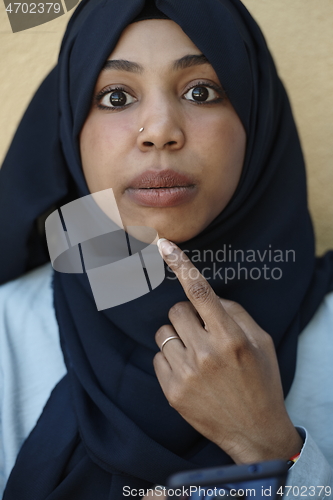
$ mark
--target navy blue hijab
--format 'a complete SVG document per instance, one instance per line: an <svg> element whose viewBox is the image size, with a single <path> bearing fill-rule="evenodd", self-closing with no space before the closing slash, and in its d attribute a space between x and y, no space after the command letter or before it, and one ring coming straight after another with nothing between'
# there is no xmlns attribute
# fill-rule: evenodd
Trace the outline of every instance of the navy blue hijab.
<svg viewBox="0 0 333 500"><path fill-rule="evenodd" d="M122 487L145 488L155 483L163 484L170 473L195 467L232 463L231 459L218 447L201 436L169 405L162 392L153 369L152 360L157 350L154 338L156 330L168 321L168 308L187 297L177 280L167 279L152 292L130 302L98 313L86 276L54 273L54 302L61 342L68 373L54 389L36 426L22 447L5 491L4 500L117 500L122 497ZM229 205L203 232L180 246L194 255L195 251L226 249L259 250L265 264L272 267L268 249L295 250L295 260L277 262L283 273L281 279L246 279L245 274L227 283L217 274L209 281L218 295L240 302L261 326L272 335L276 347L284 390L287 394L294 377L297 337L313 316L325 294L333 288L333 253L319 259L315 259L313 230L308 211L304 162L297 133L288 100L263 37L256 23L239 0L155 0L158 8L181 27L212 64L247 133L247 151L240 183ZM4 163L0 177L1 283L12 279L48 260L40 222L46 211L89 193L81 168L78 144L78 136L89 110L94 86L99 73L124 28L139 15L145 4L144 0L83 0L70 20L62 45L58 64L41 85L22 120ZM213 264L198 262L192 259L199 269ZM254 263L245 261L241 266L250 269Z"/></svg>

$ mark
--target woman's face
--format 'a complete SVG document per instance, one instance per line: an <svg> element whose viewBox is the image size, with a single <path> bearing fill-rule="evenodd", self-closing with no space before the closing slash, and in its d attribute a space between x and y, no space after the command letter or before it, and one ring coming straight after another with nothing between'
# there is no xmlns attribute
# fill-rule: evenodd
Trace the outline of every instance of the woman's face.
<svg viewBox="0 0 333 500"><path fill-rule="evenodd" d="M124 31L97 80L91 109L80 134L80 149L84 174L91 194L112 187L124 226L148 226L154 228L159 235L180 244L200 233L225 207L236 189L242 170L246 144L246 134L238 115L225 95L215 71L199 50L176 23L170 20L146 20L131 24Z"/></svg>

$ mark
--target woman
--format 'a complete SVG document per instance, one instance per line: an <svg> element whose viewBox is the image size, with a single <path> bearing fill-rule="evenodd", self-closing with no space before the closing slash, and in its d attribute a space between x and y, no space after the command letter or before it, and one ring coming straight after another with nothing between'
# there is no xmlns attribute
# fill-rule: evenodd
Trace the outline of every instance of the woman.
<svg viewBox="0 0 333 500"><path fill-rule="evenodd" d="M19 370L23 385L4 379L5 409L17 390L27 389L21 397L22 423L41 417L27 440L30 429L9 433L17 442L4 448L16 455L21 440L26 439L7 485L3 499L122 498L125 486L134 496L155 484L163 484L170 473L197 467L282 458L286 460L302 452L289 477L292 485L305 486L308 496L324 496L318 486L330 486L331 467L309 433L292 424L282 398L289 393L291 408L307 399L293 384L298 336L308 326L313 331L323 317L323 298L333 289L333 254L315 261L312 228L307 209L304 164L288 100L259 29L239 0L208 0L204 2L165 0L154 4L136 0L127 6L115 0L101 1L83 1L71 19L63 41L58 65L43 83L23 119L1 172L0 212L2 233L8 235L3 244L2 283L46 262L45 248L36 224L39 217L78 198L112 187L124 226L148 226L178 245L172 254L162 253L166 240L159 241L160 251L169 267L164 282L149 293L124 305L97 311L86 274L52 273L48 265L2 287L5 308L3 346L13 360L26 360ZM29 317L19 326L9 325L18 312L9 313L8 296L17 298L15 288L28 305L32 297L37 309L32 319L33 345L28 341L22 350L22 324L29 330ZM42 369L36 376L45 383L36 396L32 371L43 341ZM318 365L302 361L301 368L314 376ZM318 427L330 414L326 411L311 421ZM61 363L61 353L57 344L59 335L66 368ZM318 402L327 398L324 387L318 396ZM32 395L32 410L23 404ZM327 295L326 308L331 307L332 295ZM330 443L326 428L322 434Z"/></svg>

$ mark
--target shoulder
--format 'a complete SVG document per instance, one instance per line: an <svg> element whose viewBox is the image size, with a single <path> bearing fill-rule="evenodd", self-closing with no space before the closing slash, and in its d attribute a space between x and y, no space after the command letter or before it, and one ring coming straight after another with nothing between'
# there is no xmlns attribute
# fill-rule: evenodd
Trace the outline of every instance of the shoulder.
<svg viewBox="0 0 333 500"><path fill-rule="evenodd" d="M0 287L0 360L3 373L10 374L17 379L32 373L36 370L40 373L39 368L48 358L53 357L51 349L56 347L58 354L60 349L58 328L53 303L52 280L52 267L47 264L29 273Z"/></svg>
<svg viewBox="0 0 333 500"><path fill-rule="evenodd" d="M300 335L298 342L296 373L291 389L286 399L286 406L289 414L294 424L304 426L309 432L330 463L333 465L333 437L331 431L333 416L333 362L333 292L326 295L320 306L311 321Z"/></svg>
<svg viewBox="0 0 333 500"><path fill-rule="evenodd" d="M4 463L1 472L6 477L11 468L22 443L34 426L53 388L66 372L59 341L59 333L53 305L52 278L53 271L51 265L47 264L27 274L0 287L0 441L2 441L0 462Z"/></svg>
<svg viewBox="0 0 333 500"><path fill-rule="evenodd" d="M306 361L315 360L323 362L326 360L332 359L333 351L333 291L325 296L321 304L316 313L310 322L300 335L298 349L298 356Z"/></svg>
<svg viewBox="0 0 333 500"><path fill-rule="evenodd" d="M36 312L39 318L46 314L50 315L50 310L52 310L52 290L51 286L52 278L52 268L48 263L18 278L0 286L0 320L2 327L5 325L10 329L22 327L22 321L30 318L33 316L36 320Z"/></svg>

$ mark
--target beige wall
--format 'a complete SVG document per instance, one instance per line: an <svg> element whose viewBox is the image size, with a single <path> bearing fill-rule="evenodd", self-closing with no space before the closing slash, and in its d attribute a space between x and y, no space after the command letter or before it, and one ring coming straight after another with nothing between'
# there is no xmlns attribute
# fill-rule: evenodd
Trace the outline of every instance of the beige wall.
<svg viewBox="0 0 333 500"><path fill-rule="evenodd" d="M244 0L245 5L255 17L262 28L277 63L280 74L286 86L291 99L306 158L309 184L309 200L317 237L317 251L320 255L326 249L333 248L333 44L333 0ZM11 138L23 112L39 83L55 63L62 35L70 13L37 28L13 34L6 16L3 2L0 0L0 45L1 49L0 82L1 109L0 120L0 162L8 148Z"/></svg>

